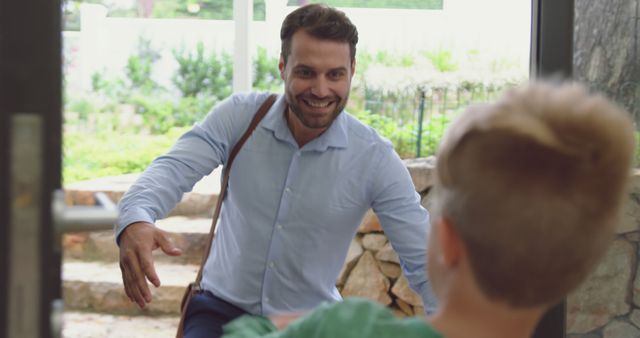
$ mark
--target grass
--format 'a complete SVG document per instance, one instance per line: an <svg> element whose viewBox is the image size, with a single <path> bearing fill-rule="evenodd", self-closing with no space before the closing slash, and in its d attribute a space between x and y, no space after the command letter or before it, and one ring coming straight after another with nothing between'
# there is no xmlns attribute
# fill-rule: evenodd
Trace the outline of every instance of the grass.
<svg viewBox="0 0 640 338"><path fill-rule="evenodd" d="M172 128L168 133L160 135L145 135L137 133L112 133L100 132L96 133L66 132L63 137L63 180L65 184L106 176L119 175L127 173L141 172L157 157L168 151L178 137L188 130L188 126L181 128Z"/></svg>

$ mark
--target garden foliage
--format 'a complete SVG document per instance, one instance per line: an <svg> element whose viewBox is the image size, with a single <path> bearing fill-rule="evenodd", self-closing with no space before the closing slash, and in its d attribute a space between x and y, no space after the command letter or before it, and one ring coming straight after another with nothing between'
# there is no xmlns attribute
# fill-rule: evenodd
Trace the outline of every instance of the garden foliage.
<svg viewBox="0 0 640 338"><path fill-rule="evenodd" d="M183 49L171 51L177 66L169 87L163 87L154 80L154 68L160 54L147 40L139 41L139 50L129 58L121 76L100 72L92 76L92 93L66 93L64 178L67 182L105 175L113 175L141 171L154 158L167 151L178 135L203 118L214 105L232 93L233 64L231 55L206 48L201 42L192 50ZM364 123L373 127L392 142L399 155L404 158L415 157L419 145L421 157L434 154L444 131L453 117L467 105L493 99L503 90L523 80L523 76L506 65L499 69L494 62L486 69L468 62L475 53L469 53L468 60L460 59L445 50L427 51L412 55L400 55L386 51L372 53L362 50L357 55L357 69L347 110ZM282 92L282 83L278 69L278 57L270 55L263 47L255 52L253 86L256 91Z"/></svg>

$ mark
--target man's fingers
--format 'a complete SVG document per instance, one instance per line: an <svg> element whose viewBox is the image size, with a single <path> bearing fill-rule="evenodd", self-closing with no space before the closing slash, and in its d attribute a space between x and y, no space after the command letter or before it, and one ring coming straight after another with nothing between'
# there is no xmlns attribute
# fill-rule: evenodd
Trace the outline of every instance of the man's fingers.
<svg viewBox="0 0 640 338"><path fill-rule="evenodd" d="M129 276L128 278L128 273L123 263L121 261L119 267L120 265L122 279L126 295L131 301L133 301L133 297L129 287L128 284Z"/></svg>
<svg viewBox="0 0 640 338"><path fill-rule="evenodd" d="M140 308L144 308L146 301L142 293L139 288L135 271L134 270L129 263L130 259L125 259L120 264L124 286L125 288L125 292L131 301L136 303Z"/></svg>
<svg viewBox="0 0 640 338"><path fill-rule="evenodd" d="M128 252L127 256L127 264L130 268L128 270L130 277L130 283L134 296L138 295L136 300L140 306L140 300L142 300L142 304L141 307L144 307L144 302L150 302L152 298L147 282L145 278L146 272L142 269L143 264L149 265L149 263L144 263L140 261L141 257L135 252ZM150 258L150 251L148 255ZM157 279L157 275L155 278Z"/></svg>
<svg viewBox="0 0 640 338"><path fill-rule="evenodd" d="M165 254L172 256L178 256L182 254L182 251L174 245L167 235L164 231L158 231L156 234L156 241L158 245Z"/></svg>
<svg viewBox="0 0 640 338"><path fill-rule="evenodd" d="M143 292L145 299L148 299L148 303L151 299L151 296L145 277L155 286L158 287L160 286L160 281L155 270L151 253L150 251L145 251L141 252L138 252L138 256L139 268L143 274L138 281L141 287L144 285Z"/></svg>
<svg viewBox="0 0 640 338"><path fill-rule="evenodd" d="M181 254L181 250L175 247L168 238L164 231L157 229L153 224L145 222L137 222L129 225L121 235L120 240L120 263L125 290L128 297L142 308L147 303L152 301L152 295L147 280L157 287L160 287L160 280L155 270L152 255L152 251L160 247L168 255L176 256Z"/></svg>

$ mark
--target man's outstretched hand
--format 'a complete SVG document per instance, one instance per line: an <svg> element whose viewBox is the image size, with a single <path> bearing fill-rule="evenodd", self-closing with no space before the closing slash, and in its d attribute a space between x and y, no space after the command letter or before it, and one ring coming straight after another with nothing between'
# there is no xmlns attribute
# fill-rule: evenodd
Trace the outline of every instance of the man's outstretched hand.
<svg viewBox="0 0 640 338"><path fill-rule="evenodd" d="M155 270L152 255L152 251L159 248L166 254L172 256L178 256L182 254L181 250L175 247L168 237L166 232L155 227L153 224L145 222L136 222L127 226L120 236L120 267L126 294L131 301L137 303L140 308L144 308L145 304L151 302L152 298L147 280L157 287L160 287L160 281Z"/></svg>

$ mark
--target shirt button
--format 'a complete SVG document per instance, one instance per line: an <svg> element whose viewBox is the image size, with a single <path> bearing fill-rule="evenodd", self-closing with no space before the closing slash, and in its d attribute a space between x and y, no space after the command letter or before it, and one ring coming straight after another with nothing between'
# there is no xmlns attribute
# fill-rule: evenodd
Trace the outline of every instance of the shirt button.
<svg viewBox="0 0 640 338"><path fill-rule="evenodd" d="M285 187L285 192L290 193L291 193L291 190L288 186L286 189Z"/></svg>
<svg viewBox="0 0 640 338"><path fill-rule="evenodd" d="M277 224L277 226L276 226L278 230L281 230L283 228L281 224Z"/></svg>
<svg viewBox="0 0 640 338"><path fill-rule="evenodd" d="M264 300L267 304L268 303L270 299L267 297L265 297Z"/></svg>
<svg viewBox="0 0 640 338"><path fill-rule="evenodd" d="M275 265L276 264L272 261L273 262L269 262L269 267L273 268Z"/></svg>

